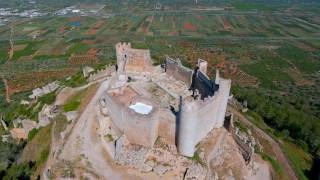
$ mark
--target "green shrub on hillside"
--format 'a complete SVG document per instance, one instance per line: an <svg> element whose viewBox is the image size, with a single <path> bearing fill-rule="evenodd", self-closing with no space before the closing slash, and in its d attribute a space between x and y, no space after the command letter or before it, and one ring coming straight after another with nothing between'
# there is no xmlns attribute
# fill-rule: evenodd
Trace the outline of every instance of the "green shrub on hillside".
<svg viewBox="0 0 320 180"><path fill-rule="evenodd" d="M78 73L72 76L71 75L71 79L63 81L63 84L66 86L72 87L76 87L84 85L88 82L87 81L83 76L81 72L78 72Z"/></svg>
<svg viewBox="0 0 320 180"><path fill-rule="evenodd" d="M39 97L38 100L40 102L43 104L47 104L49 105L53 103L54 103L54 102L56 98L56 92L54 92L56 91L52 92L43 96Z"/></svg>
<svg viewBox="0 0 320 180"><path fill-rule="evenodd" d="M291 45L285 45L283 46L277 50L277 53L282 57L290 61L299 69L306 73L312 73L320 70L320 63L319 59L317 60L313 59L311 55L312 54L310 54L302 49Z"/></svg>

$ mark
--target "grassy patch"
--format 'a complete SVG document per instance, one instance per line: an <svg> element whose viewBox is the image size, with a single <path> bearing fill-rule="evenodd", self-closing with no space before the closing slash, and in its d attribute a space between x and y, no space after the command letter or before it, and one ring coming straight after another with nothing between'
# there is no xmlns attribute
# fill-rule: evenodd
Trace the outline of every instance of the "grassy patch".
<svg viewBox="0 0 320 180"><path fill-rule="evenodd" d="M231 4L231 5L236 8L235 9L243 11L249 11L253 10L262 11L271 11L276 9L271 6L267 4L269 3L255 2L247 2L241 1L237 0L239 1L233 1Z"/></svg>
<svg viewBox="0 0 320 180"><path fill-rule="evenodd" d="M108 142L110 142L114 141L114 139L111 134L108 134L104 136L106 137Z"/></svg>
<svg viewBox="0 0 320 180"><path fill-rule="evenodd" d="M56 91L52 92L43 96L42 96L38 98L39 102L43 103L41 104L46 104L50 105L50 104L54 103L54 102L56 98L56 92L54 92Z"/></svg>
<svg viewBox="0 0 320 180"><path fill-rule="evenodd" d="M68 123L66 116L62 114L59 114L55 119L54 121L56 122L54 130L54 133L57 137L57 135L60 136L60 132L64 131L66 127L66 126Z"/></svg>
<svg viewBox="0 0 320 180"><path fill-rule="evenodd" d="M40 163L41 164L46 162L48 158L50 151L49 147L48 149L46 148L47 149L43 149L40 154L40 158L38 159L38 163Z"/></svg>
<svg viewBox="0 0 320 180"><path fill-rule="evenodd" d="M76 87L84 85L87 83L86 79L84 78L81 72L78 72L78 73L72 76L71 75L71 79L63 81L63 84L66 86L72 87Z"/></svg>
<svg viewBox="0 0 320 180"><path fill-rule="evenodd" d="M262 158L264 160L270 162L270 163L275 171L279 174L283 174L284 171L283 168L275 158L270 156L267 154L262 152L258 152L258 153Z"/></svg>
<svg viewBox="0 0 320 180"><path fill-rule="evenodd" d="M304 72L308 73L312 73L318 71L320 68L320 61L318 60L313 59L311 55L307 52L302 49L296 47L292 45L285 45L283 46L277 50L277 53L282 57L292 62L298 68Z"/></svg>
<svg viewBox="0 0 320 180"><path fill-rule="evenodd" d="M77 100L79 99L75 100L69 102L65 104L64 104L63 108L65 112L72 111L76 110L80 105L81 104L81 100Z"/></svg>
<svg viewBox="0 0 320 180"><path fill-rule="evenodd" d="M149 49L148 45L146 43L140 42L133 42L132 44L132 48L139 49Z"/></svg>
<svg viewBox="0 0 320 180"><path fill-rule="evenodd" d="M38 132L39 130L35 128L31 130L28 134L28 141L31 141Z"/></svg>
<svg viewBox="0 0 320 180"><path fill-rule="evenodd" d="M77 110L79 107L83 98L85 97L87 90L86 88L85 90L83 90L74 95L67 100L67 101L63 106L63 108L65 112Z"/></svg>
<svg viewBox="0 0 320 180"><path fill-rule="evenodd" d="M240 131L245 133L248 134L248 128L238 121L235 121L234 123L237 128L239 128Z"/></svg>
<svg viewBox="0 0 320 180"><path fill-rule="evenodd" d="M41 102L27 106L28 105L21 105L20 103L21 99L27 99L27 97L29 94L29 92L24 92L22 93L18 93L12 96L11 98L12 102L9 104L4 101L0 101L0 115L4 116L4 118L8 125L11 125L11 121L19 117L19 116L23 116L23 117L32 119L36 120L38 113L42 108L43 104Z"/></svg>
<svg viewBox="0 0 320 180"><path fill-rule="evenodd" d="M75 44L68 50L67 54L69 55L74 54L84 54L89 50L89 46L84 44L80 42L79 42Z"/></svg>
<svg viewBox="0 0 320 180"><path fill-rule="evenodd" d="M28 142L28 143L24 149L22 154L21 161L22 163L35 162L35 172L34 176L36 177L37 176L41 173L47 159L50 151L51 139L51 129L52 125L51 124L47 126L39 129L39 132L34 136L32 140Z"/></svg>
<svg viewBox="0 0 320 180"><path fill-rule="evenodd" d="M250 110L248 110L245 114L251 122L257 126L258 128L269 132L271 131L271 128L266 124L261 116L255 112Z"/></svg>
<svg viewBox="0 0 320 180"><path fill-rule="evenodd" d="M35 56L34 55L33 60L43 60L54 59L58 59L65 60L69 57L67 55L63 55L55 56L51 55L53 56L47 55L37 55L39 56Z"/></svg>
<svg viewBox="0 0 320 180"><path fill-rule="evenodd" d="M256 113L252 111L248 111L246 114L253 123L258 127L263 130L274 139L280 139L282 143L280 147L281 147L282 150L286 155L290 161L293 168L296 174L298 175L299 179L308 179L305 174L304 172L308 172L311 169L312 165L312 156L300 147L286 140L280 132L274 130L265 124L261 116L260 116ZM273 167L279 175L283 173L283 169L279 163L276 160L266 153L258 151L257 153L260 154L263 159L269 161Z"/></svg>
<svg viewBox="0 0 320 180"><path fill-rule="evenodd" d="M13 60L17 60L22 57L24 56L28 56L33 54L35 53L37 49L36 46L37 42L32 42L34 41L30 42L29 42L27 46L27 47L20 51L15 51L13 56L12 58Z"/></svg>
<svg viewBox="0 0 320 180"><path fill-rule="evenodd" d="M200 156L200 154L199 150L200 152L199 148L194 152L194 156L189 158L190 159L195 162L203 166L204 168L206 165L206 163L202 160Z"/></svg>
<svg viewBox="0 0 320 180"><path fill-rule="evenodd" d="M283 147L282 148L289 159L291 163L291 164L294 169L300 180L306 180L308 179L304 173L305 172L310 170L312 166L312 159L311 155L307 153L302 149L298 146L294 144L287 141L284 141L281 147Z"/></svg>
<svg viewBox="0 0 320 180"><path fill-rule="evenodd" d="M0 64L3 64L5 61L6 63L6 61L8 58L8 54L7 49L0 49Z"/></svg>
<svg viewBox="0 0 320 180"><path fill-rule="evenodd" d="M242 69L249 74L253 76L258 78L261 83L261 84L263 87L272 88L277 88L275 82L288 82L293 81L288 74L284 72L277 66L271 66L267 64L264 62L257 62L255 63L246 65L242 65L241 68Z"/></svg>

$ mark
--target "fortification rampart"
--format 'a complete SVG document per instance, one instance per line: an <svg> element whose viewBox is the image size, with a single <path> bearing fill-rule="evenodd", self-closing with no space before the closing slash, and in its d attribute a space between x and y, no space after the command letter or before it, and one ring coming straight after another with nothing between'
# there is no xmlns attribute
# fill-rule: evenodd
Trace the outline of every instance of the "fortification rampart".
<svg viewBox="0 0 320 180"><path fill-rule="evenodd" d="M220 78L219 81L219 89L214 96L207 98L204 100L198 100L186 101L182 100L181 104L179 125L178 146L180 153L186 156L192 157L195 151L196 144L200 142L213 128L219 128L223 126L225 114L231 86L231 81Z"/></svg>
<svg viewBox="0 0 320 180"><path fill-rule="evenodd" d="M111 94L105 93L101 100L101 105L102 109L105 105L108 109L108 114L111 118L115 126L125 135L129 142L133 144L137 144L145 146L153 146L154 143L158 135L158 131L159 121L157 117L157 108L153 104L153 109L150 114L146 115L139 114L130 109L117 101ZM140 103L144 99L134 99L132 103L139 101Z"/></svg>
<svg viewBox="0 0 320 180"><path fill-rule="evenodd" d="M166 59L166 74L173 77L177 80L183 81L184 82L189 86L190 86L192 78L193 71L190 69L185 67L181 64L180 60L175 60L167 56Z"/></svg>

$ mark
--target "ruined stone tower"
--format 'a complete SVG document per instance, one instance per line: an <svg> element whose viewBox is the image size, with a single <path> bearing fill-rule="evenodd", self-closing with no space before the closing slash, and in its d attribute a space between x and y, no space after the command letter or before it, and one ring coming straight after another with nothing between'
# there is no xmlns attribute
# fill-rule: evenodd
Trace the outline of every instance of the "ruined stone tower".
<svg viewBox="0 0 320 180"><path fill-rule="evenodd" d="M117 63L119 72L121 74L125 73L134 74L138 74L151 72L152 66L150 51L149 49L135 49L131 47L131 43L118 43L116 46Z"/></svg>
<svg viewBox="0 0 320 180"><path fill-rule="evenodd" d="M131 48L131 43L121 43L121 42L116 44L116 50L117 62L119 69L119 71L120 73L124 71L125 65L126 62L128 57L127 56L127 52L126 54L127 49Z"/></svg>

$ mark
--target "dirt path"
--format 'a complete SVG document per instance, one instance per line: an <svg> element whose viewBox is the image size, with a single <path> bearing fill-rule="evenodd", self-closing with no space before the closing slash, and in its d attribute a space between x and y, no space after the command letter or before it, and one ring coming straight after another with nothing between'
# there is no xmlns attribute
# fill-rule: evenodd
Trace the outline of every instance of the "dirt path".
<svg viewBox="0 0 320 180"><path fill-rule="evenodd" d="M109 81L104 81L100 86L94 96L89 103L86 108L77 121L70 135L66 140L65 144L62 149L61 156L60 154L59 159L64 159L72 161L84 156L89 166L85 167L99 177L106 179L130 179L127 177L118 169L114 167L112 162L105 151L100 142L97 130L97 122L95 116L96 106L101 96L109 86Z"/></svg>
<svg viewBox="0 0 320 180"><path fill-rule="evenodd" d="M211 148L207 148L212 150L208 153L207 159L207 163L208 171L207 178L210 178L208 179L212 178L210 177L213 173L212 172L212 168L209 168L211 167L210 164L213 158L216 157L216 152L218 151L219 147L221 147L223 142L225 141L225 138L227 134L227 131L225 130L223 130L222 133L221 133L216 141L217 142L213 144L213 148L212 149L212 145Z"/></svg>
<svg viewBox="0 0 320 180"><path fill-rule="evenodd" d="M108 79L108 77L104 77L104 78L93 81L83 86L73 88L69 87L65 87L65 88L61 90L57 96L54 104L57 105L61 105L65 103L70 97L74 95L78 92L83 90L89 87L94 84L100 83Z"/></svg>
<svg viewBox="0 0 320 180"><path fill-rule="evenodd" d="M278 143L271 137L248 120L244 115L234 108L230 106L228 106L228 110L238 117L241 122L248 126L250 126L260 135L269 142L272 147L272 149L275 154L276 158L279 162L284 168L284 170L288 176L288 179L293 180L298 180L298 179L293 169L292 168L288 159L281 149Z"/></svg>
<svg viewBox="0 0 320 180"><path fill-rule="evenodd" d="M42 174L42 179L46 180L50 179L47 176L47 172L50 168L54 160L54 157L57 147L55 144L55 140L56 141L54 137L54 133L56 122L53 122L53 125L51 129L51 139L50 150L47 161L45 166L44 171Z"/></svg>
<svg viewBox="0 0 320 180"><path fill-rule="evenodd" d="M9 27L11 28L10 33L10 41L9 39L10 43L10 48L8 60L11 60L13 58L14 52L14 48L13 37L14 31L13 27Z"/></svg>
<svg viewBox="0 0 320 180"><path fill-rule="evenodd" d="M11 100L10 99L9 88L7 80L3 77L2 76L2 80L5 86L6 94L5 93L6 97L6 102L9 103L10 103Z"/></svg>

